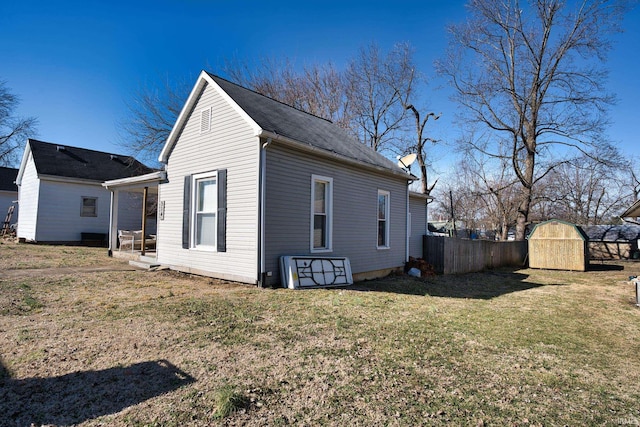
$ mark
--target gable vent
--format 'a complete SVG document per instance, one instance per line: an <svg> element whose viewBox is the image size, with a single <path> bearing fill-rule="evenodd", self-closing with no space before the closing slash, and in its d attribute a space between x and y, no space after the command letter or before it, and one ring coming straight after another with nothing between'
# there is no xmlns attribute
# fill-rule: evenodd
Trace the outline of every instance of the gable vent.
<svg viewBox="0 0 640 427"><path fill-rule="evenodd" d="M200 132L202 133L210 131L211 125L211 108L208 108L201 110L201 125Z"/></svg>
<svg viewBox="0 0 640 427"><path fill-rule="evenodd" d="M57 151L64 151L66 148L64 146L58 145L56 148Z"/></svg>

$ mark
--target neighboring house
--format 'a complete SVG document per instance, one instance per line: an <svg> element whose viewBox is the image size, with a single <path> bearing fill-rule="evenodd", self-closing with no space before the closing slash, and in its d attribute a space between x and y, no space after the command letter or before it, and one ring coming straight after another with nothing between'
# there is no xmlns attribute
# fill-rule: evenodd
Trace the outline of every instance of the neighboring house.
<svg viewBox="0 0 640 427"><path fill-rule="evenodd" d="M626 223L619 225L602 225L582 226L589 238L589 251L591 259L627 259L634 258L638 248L638 244L640 240L640 224L632 224Z"/></svg>
<svg viewBox="0 0 640 427"><path fill-rule="evenodd" d="M18 220L18 238L28 241L47 243L78 243L84 240L96 240L96 236L102 235L105 242L109 230L110 192L101 185L104 181L150 173L150 169L131 157L28 139L16 181L18 186L20 213ZM120 217L122 222L137 228L141 220L141 200L137 195L132 193L120 205Z"/></svg>
<svg viewBox="0 0 640 427"><path fill-rule="evenodd" d="M355 139L331 122L296 109L203 71L200 75L158 159L165 164L166 180L158 185L159 203L157 247L157 262L177 270L254 284L269 285L280 283L279 258L288 255L309 255L317 257L348 257L355 280L384 275L403 266L408 257L409 247L408 230L409 182L416 179L392 162Z"/></svg>
<svg viewBox="0 0 640 427"><path fill-rule="evenodd" d="M4 167L0 167L0 221L4 222L10 207L10 206L14 206L13 214L10 221L10 225L17 223L18 215L18 207L17 203L18 197L18 188L15 182L18 173L18 169Z"/></svg>

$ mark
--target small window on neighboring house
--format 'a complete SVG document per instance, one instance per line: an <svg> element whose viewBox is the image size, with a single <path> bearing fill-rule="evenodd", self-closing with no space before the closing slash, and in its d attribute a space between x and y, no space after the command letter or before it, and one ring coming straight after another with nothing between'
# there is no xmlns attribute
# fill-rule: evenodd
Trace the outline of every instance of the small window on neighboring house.
<svg viewBox="0 0 640 427"><path fill-rule="evenodd" d="M332 179L313 175L312 178L312 186L311 191L312 195L311 242L311 252L327 252L332 251Z"/></svg>
<svg viewBox="0 0 640 427"><path fill-rule="evenodd" d="M378 248L389 248L389 204L390 194L388 191L378 190L378 207L377 211L378 219L378 229L377 244Z"/></svg>
<svg viewBox="0 0 640 427"><path fill-rule="evenodd" d="M208 132L210 131L211 127L211 108L207 108L202 110L201 111L201 122L200 131L201 133Z"/></svg>
<svg viewBox="0 0 640 427"><path fill-rule="evenodd" d="M97 198L93 197L82 197L81 213L80 216L83 217L97 217Z"/></svg>

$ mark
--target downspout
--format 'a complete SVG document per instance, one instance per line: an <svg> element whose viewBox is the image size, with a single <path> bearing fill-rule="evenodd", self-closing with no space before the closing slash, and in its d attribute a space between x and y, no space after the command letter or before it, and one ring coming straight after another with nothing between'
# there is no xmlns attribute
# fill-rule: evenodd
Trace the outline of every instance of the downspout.
<svg viewBox="0 0 640 427"><path fill-rule="evenodd" d="M266 149L272 143L272 138L268 137L265 143L261 144L259 167L259 220L258 224L259 228L258 236L259 240L258 245L258 287L263 287L266 279L265 234L265 221L266 175Z"/></svg>

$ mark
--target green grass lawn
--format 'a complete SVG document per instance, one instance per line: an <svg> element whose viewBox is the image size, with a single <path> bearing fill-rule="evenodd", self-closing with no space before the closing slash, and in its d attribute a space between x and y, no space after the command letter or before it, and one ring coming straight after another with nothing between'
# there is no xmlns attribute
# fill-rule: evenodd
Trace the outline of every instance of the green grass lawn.
<svg viewBox="0 0 640 427"><path fill-rule="evenodd" d="M189 381L116 407L99 407L87 416L73 403L67 404L80 414L66 420L85 425L203 425L219 423L229 425L632 425L640 421L640 311L634 304L635 291L627 276L640 274L640 263L596 265L597 270L585 273L520 269L418 280L400 276L357 284L351 288L310 290L263 289L166 272L105 272L0 280L0 345L5 381L17 392L21 381L62 377L70 373L98 372L164 359L190 377ZM43 414L30 417L14 412L15 419L53 424L66 418ZM101 262L105 254L90 250L77 256ZM0 244L0 260L19 249ZM36 247L41 260L43 250L54 256L60 248ZM0 414L6 412L0 395Z"/></svg>

